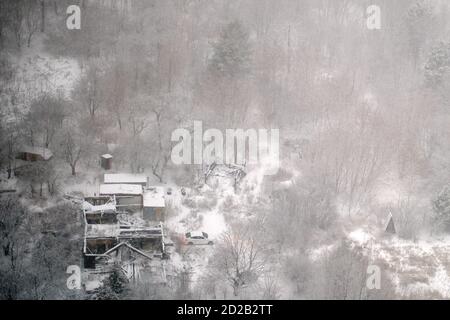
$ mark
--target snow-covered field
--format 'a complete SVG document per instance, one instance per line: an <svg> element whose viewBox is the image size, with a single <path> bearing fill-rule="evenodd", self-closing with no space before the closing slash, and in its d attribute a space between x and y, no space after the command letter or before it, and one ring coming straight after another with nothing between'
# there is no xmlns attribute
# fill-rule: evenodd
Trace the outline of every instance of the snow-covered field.
<svg viewBox="0 0 450 320"><path fill-rule="evenodd" d="M377 265L386 271L395 285L397 293L401 296L406 297L423 297L427 296L435 298L450 298L450 237L438 238L428 238L411 241L401 239L395 236L391 236L387 238L379 237L362 229L358 229L348 234L348 239L352 241L355 245L363 248L371 263Z"/></svg>

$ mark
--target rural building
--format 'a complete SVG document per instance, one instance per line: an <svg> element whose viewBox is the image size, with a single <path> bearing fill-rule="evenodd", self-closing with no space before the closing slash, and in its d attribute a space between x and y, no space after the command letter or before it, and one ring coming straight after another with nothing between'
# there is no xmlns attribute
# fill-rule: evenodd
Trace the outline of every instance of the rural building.
<svg viewBox="0 0 450 320"><path fill-rule="evenodd" d="M161 187L151 187L146 189L143 195L143 219L151 221L164 221L165 217L165 204L164 189Z"/></svg>
<svg viewBox="0 0 450 320"><path fill-rule="evenodd" d="M164 260L171 252L166 252L164 231L163 224L152 225L142 220L125 220L118 215L120 207L138 206L142 208L143 187L139 184L102 184L100 188L100 196L90 197L85 197L81 203L85 219L85 230L83 250L83 262L84 268L82 276L83 286L86 292L93 292L101 285L102 281L112 272L114 267L118 265L120 269L129 280L150 283L166 283L167 279ZM163 196L163 189L151 190L157 193L151 196Z"/></svg>
<svg viewBox="0 0 450 320"><path fill-rule="evenodd" d="M116 208L122 208L135 209L137 210L142 208L142 203L143 189L142 185L136 184L100 184L99 194L102 196L114 196L116 200Z"/></svg>
<svg viewBox="0 0 450 320"><path fill-rule="evenodd" d="M46 148L42 147L23 146L23 147L18 150L16 158L21 160L28 161L46 161L50 160L53 156L53 155L52 151Z"/></svg>
<svg viewBox="0 0 450 320"><path fill-rule="evenodd" d="M147 184L147 178L145 175L141 174L118 173L117 173L113 174L104 174L104 184L127 184L140 185L144 188Z"/></svg>
<svg viewBox="0 0 450 320"><path fill-rule="evenodd" d="M106 170L110 170L112 167L112 162L113 156L110 154L103 154L101 157L101 167Z"/></svg>

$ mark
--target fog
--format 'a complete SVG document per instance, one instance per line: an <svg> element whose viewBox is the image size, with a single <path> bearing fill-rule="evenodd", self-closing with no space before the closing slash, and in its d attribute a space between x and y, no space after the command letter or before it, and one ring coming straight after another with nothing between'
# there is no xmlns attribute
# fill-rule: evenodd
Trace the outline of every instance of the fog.
<svg viewBox="0 0 450 320"><path fill-rule="evenodd" d="M450 81L450 7L448 1L428 0L99 0L1 0L0 9L0 299L450 299L448 258L450 239ZM128 191L101 193L106 174L118 173L127 180L145 177L136 194ZM104 226L136 229L161 234L150 249L141 236L99 235ZM125 250L139 256L140 276L122 271L139 263L110 258L110 250ZM69 286L67 268L78 265L79 277ZM91 265L107 269L108 276L96 278ZM105 218L103 205L114 205L112 221ZM161 196L164 205L154 205L153 198ZM196 243L196 231L207 245ZM126 186L137 182L121 181Z"/></svg>

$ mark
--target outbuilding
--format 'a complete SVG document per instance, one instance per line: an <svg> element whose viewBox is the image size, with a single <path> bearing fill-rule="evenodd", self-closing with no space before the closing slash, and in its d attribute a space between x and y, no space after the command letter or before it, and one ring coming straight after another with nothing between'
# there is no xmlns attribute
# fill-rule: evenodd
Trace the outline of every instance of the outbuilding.
<svg viewBox="0 0 450 320"><path fill-rule="evenodd" d="M106 170L110 170L112 167L112 162L113 156L110 154L104 154L102 155L101 156L101 167Z"/></svg>
<svg viewBox="0 0 450 320"><path fill-rule="evenodd" d="M164 189L161 187L151 187L146 189L143 195L143 219L151 221L164 221L165 217L165 204Z"/></svg>
<svg viewBox="0 0 450 320"><path fill-rule="evenodd" d="M147 178L146 176L142 174L120 173L116 173L112 174L104 174L104 184L128 184L141 185L142 187L146 186L147 182Z"/></svg>
<svg viewBox="0 0 450 320"><path fill-rule="evenodd" d="M52 151L47 148L43 147L31 146L24 146L20 148L19 147L16 158L19 159L26 161L46 161L50 160L53 156L53 155Z"/></svg>

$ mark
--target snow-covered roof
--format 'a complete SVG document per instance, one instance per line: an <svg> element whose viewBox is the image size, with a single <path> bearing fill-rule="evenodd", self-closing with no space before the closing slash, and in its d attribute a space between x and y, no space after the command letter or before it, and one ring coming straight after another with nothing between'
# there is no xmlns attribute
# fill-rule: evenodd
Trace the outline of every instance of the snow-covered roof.
<svg viewBox="0 0 450 320"><path fill-rule="evenodd" d="M163 234L163 230L162 230L161 226L151 227L140 227L136 226L131 228L129 228L125 226L121 226L120 233L119 237L123 239L128 238L162 238Z"/></svg>
<svg viewBox="0 0 450 320"><path fill-rule="evenodd" d="M30 146L22 146L18 151L22 153L26 153L35 154L40 156L45 160L49 160L53 155L52 151L44 147Z"/></svg>
<svg viewBox="0 0 450 320"><path fill-rule="evenodd" d="M145 190L145 191L143 195L143 206L146 207L165 207L164 188L162 187L150 187Z"/></svg>
<svg viewBox="0 0 450 320"><path fill-rule="evenodd" d="M88 224L90 225L86 225L86 238L105 238L118 237L120 233L120 226L117 224Z"/></svg>
<svg viewBox="0 0 450 320"><path fill-rule="evenodd" d="M102 205L93 205L90 203L86 201L83 201L82 206L83 210L84 210L88 213L103 212L110 211L114 211L116 210L116 206L114 202L109 202Z"/></svg>
<svg viewBox="0 0 450 320"><path fill-rule="evenodd" d="M99 193L102 195L142 195L143 191L141 185L137 184L101 184L100 187Z"/></svg>
<svg viewBox="0 0 450 320"><path fill-rule="evenodd" d="M119 173L115 173L117 174L104 174L104 183L107 184L146 184L147 182L147 178L145 175L141 174Z"/></svg>
<svg viewBox="0 0 450 320"><path fill-rule="evenodd" d="M104 154L100 157L107 159L113 158L112 157L112 155L110 154Z"/></svg>

